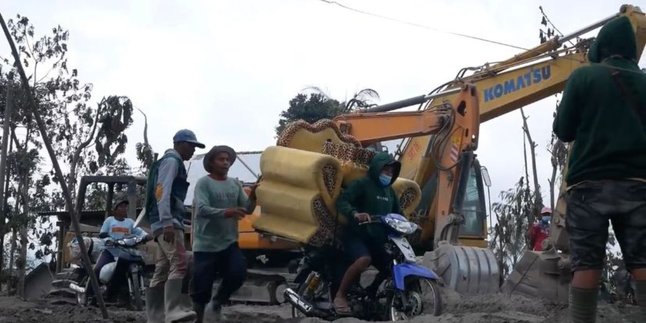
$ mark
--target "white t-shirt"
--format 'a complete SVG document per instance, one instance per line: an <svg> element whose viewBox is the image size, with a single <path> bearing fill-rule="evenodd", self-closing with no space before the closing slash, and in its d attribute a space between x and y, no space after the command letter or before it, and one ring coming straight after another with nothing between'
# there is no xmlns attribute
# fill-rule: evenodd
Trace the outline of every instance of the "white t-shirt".
<svg viewBox="0 0 646 323"><path fill-rule="evenodd" d="M113 216L109 216L104 222L100 231L100 233L107 233L114 239L120 239L134 235L142 237L147 233L140 228L134 226L134 221L129 218L125 218L121 221L117 220Z"/></svg>

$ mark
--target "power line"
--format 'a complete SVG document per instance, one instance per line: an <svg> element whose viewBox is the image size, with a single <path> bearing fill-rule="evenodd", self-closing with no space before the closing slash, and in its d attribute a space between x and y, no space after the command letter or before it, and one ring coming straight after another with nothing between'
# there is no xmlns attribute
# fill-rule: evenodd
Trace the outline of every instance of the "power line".
<svg viewBox="0 0 646 323"><path fill-rule="evenodd" d="M437 32L444 33L466 38L478 40L503 46L527 51L528 49L514 45L470 35L442 30L432 27L395 18L389 17L355 8L345 5L334 0L318 0L328 4L335 5L347 10L366 15L400 23ZM643 73L643 71L636 71L618 67L613 67L626 72L635 73ZM549 21L550 25L552 25L557 32L562 33ZM543 15L547 18L542 9L540 8ZM569 60L573 60L578 61L573 58L566 58Z"/></svg>
<svg viewBox="0 0 646 323"><path fill-rule="evenodd" d="M528 49L518 46L497 41L469 35L465 34L442 30L432 27L424 25L395 18L389 17L374 13L365 11L360 9L353 8L333 0L318 0L325 3L335 5L347 10L366 15L379 18L396 22L420 28L462 37L481 41L499 45L516 49L524 50L528 50Z"/></svg>
<svg viewBox="0 0 646 323"><path fill-rule="evenodd" d="M555 30L562 36L564 36L564 34L553 24L549 18L545 13L542 7L543 6L539 6L539 9L542 15L545 19L546 23L549 23L554 29Z"/></svg>

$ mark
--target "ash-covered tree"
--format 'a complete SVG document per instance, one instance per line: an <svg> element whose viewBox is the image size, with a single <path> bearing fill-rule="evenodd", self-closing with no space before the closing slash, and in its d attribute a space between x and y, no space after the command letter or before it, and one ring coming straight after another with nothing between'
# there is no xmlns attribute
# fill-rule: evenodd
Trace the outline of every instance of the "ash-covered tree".
<svg viewBox="0 0 646 323"><path fill-rule="evenodd" d="M29 81L29 86L38 103L37 107L30 106L27 101L10 52L1 52L0 75L0 104L4 107L7 103L5 93L8 88L15 88L12 100L14 111L10 118L11 134L11 148L8 154L15 161L8 163L6 192L4 199L6 213L11 219L9 224L15 232L19 231L20 256L15 263L23 282L27 247L46 249L36 251L37 256L47 255L51 252L48 248L55 233L51 228L47 218L37 217L36 212L46 210L59 210L65 208L60 190L54 178L51 166L41 154L42 148L41 139L32 118L31 109L37 108L45 122L47 130L51 137L54 150L63 170L69 169L64 175L74 199L78 177L83 174L94 173L102 169L110 169L115 164L123 164L119 156L123 153L127 140L123 132L132 122L132 102L125 96L109 96L96 103L91 102L92 84L80 82L78 69L69 69L67 59L69 32L60 26L53 27L50 32L41 36L36 35L34 26L27 17L17 15L15 19L11 19L6 23L15 42ZM30 244L26 241L42 241L43 245ZM0 235L3 239L7 228L0 228ZM9 120L3 115L3 122ZM17 287L21 291L22 282ZM36 235L29 239L28 234Z"/></svg>
<svg viewBox="0 0 646 323"><path fill-rule="evenodd" d="M95 173L103 167L111 167L124 151L127 143L127 137L124 132L132 123L133 104L128 97L112 95L103 98L97 103L91 103L93 84L80 82L78 69L68 69L67 58L69 32L58 26L52 29L51 34L36 38L35 29L27 17L18 15L16 20L9 20L8 25L22 58L22 62L27 71L31 71L29 78L38 103L41 114L46 122L48 131L51 135L54 149L61 162L70 168L66 175L67 184L74 196L79 173ZM28 108L25 101L17 102L18 110L23 111ZM30 118L28 112L24 118ZM8 58L5 62L10 67ZM41 141L35 134L36 141ZM57 204L59 208L63 205Z"/></svg>
<svg viewBox="0 0 646 323"><path fill-rule="evenodd" d="M296 95L289 103L289 108L280 113L279 125L276 128L276 134L279 135L288 123L299 120L303 120L309 123L313 123L322 119L332 119L337 116L344 113L348 113L357 109L369 108L375 105L374 100L379 99L379 95L375 90L369 89L364 89L357 92L347 101L341 102L331 97L318 87L308 87L303 92ZM308 96L306 92L310 92Z"/></svg>
<svg viewBox="0 0 646 323"><path fill-rule="evenodd" d="M492 211L496 217L496 223L493 228L490 228L492 238L490 244L498 263L500 270L500 284L505 279L522 256L526 245L526 241L525 236L531 223L528 220L533 211L535 199L531 190L530 190L525 177L521 177L514 187L500 194L500 201L493 204Z"/></svg>
<svg viewBox="0 0 646 323"><path fill-rule="evenodd" d="M136 150L137 158L141 164L140 175L146 175L155 158L154 155L154 151L152 147L149 143L148 136L148 126L147 117L145 113L141 109L137 108L138 111L143 115L144 119L143 142L138 142L136 145Z"/></svg>
<svg viewBox="0 0 646 323"><path fill-rule="evenodd" d="M563 179L562 174L566 164L568 152L568 148L566 144L556 137L556 136L552 131L550 142L547 149L550 154L550 160L552 168L551 176L548 180L550 191L550 206L553 211L556 205L555 196L556 187L559 187ZM556 116L556 109L553 114L554 119ZM558 108L558 99L556 105Z"/></svg>
<svg viewBox="0 0 646 323"><path fill-rule="evenodd" d="M276 134L279 135L288 124L301 119L307 122L312 123L322 119L331 119L341 113L342 107L339 102L333 99L328 99L323 94L313 93L309 95L299 93L294 98L290 100L288 109L281 112L280 115L279 124L276 128Z"/></svg>

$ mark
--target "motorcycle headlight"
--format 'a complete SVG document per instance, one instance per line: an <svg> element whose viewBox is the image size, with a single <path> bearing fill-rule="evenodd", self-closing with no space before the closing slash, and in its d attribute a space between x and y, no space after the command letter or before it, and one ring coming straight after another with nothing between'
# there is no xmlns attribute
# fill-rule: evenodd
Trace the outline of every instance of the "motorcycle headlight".
<svg viewBox="0 0 646 323"><path fill-rule="evenodd" d="M418 225L414 223L409 221L401 215L395 216L388 215L390 216L385 217L385 223L398 233L406 235L414 233L418 229Z"/></svg>
<svg viewBox="0 0 646 323"><path fill-rule="evenodd" d="M122 240L121 240L123 245L126 246L130 246L128 247L134 246L137 242L138 241L134 238L126 238Z"/></svg>

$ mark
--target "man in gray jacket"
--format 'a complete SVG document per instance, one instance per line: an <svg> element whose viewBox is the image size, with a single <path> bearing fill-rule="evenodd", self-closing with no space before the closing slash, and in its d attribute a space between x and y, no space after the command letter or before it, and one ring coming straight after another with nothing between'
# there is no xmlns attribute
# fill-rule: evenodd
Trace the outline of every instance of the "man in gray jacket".
<svg viewBox="0 0 646 323"><path fill-rule="evenodd" d="M187 271L188 260L184 242L184 227L183 222L186 211L184 204L188 187L187 174L183 161L190 160L194 153L195 147L204 148L204 144L198 142L194 133L186 128L177 132L173 138L174 144L173 149L168 149L162 157L152 165L148 174L146 198L146 212L157 246L155 257L155 271L146 294L146 307L148 322L183 322L195 319L195 312L185 306L182 301L182 283Z"/></svg>

